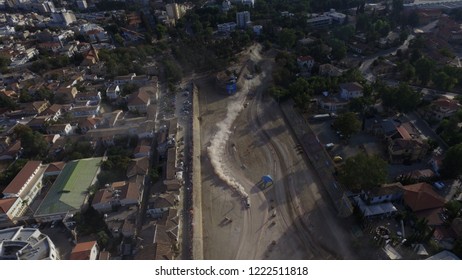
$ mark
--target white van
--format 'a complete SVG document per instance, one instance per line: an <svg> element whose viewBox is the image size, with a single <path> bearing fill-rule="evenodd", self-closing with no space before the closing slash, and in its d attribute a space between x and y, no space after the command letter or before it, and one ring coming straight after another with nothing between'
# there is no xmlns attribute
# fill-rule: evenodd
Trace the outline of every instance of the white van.
<svg viewBox="0 0 462 280"><path fill-rule="evenodd" d="M325 145L325 149L330 150L334 147L335 144L333 143L328 143L326 144Z"/></svg>

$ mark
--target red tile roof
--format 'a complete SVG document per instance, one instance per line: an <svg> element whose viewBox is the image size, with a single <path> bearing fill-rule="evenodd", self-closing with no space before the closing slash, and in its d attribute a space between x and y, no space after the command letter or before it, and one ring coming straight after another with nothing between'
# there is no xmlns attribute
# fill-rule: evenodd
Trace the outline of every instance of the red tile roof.
<svg viewBox="0 0 462 280"><path fill-rule="evenodd" d="M59 161L61 162L54 162L49 164L45 172L45 173L61 171L64 167L66 163L63 161Z"/></svg>
<svg viewBox="0 0 462 280"><path fill-rule="evenodd" d="M400 134L403 139L408 140L412 139L411 135L409 133L404 126L398 126L397 129L398 133Z"/></svg>
<svg viewBox="0 0 462 280"><path fill-rule="evenodd" d="M18 194L20 190L26 183L26 182L32 175L40 166L41 165L41 161L28 161L26 164L10 183L5 189L3 192L5 195L6 193L13 194Z"/></svg>
<svg viewBox="0 0 462 280"><path fill-rule="evenodd" d="M151 149L151 147L147 145L139 145L135 148L134 153L135 154L141 153L145 154L149 153Z"/></svg>
<svg viewBox="0 0 462 280"><path fill-rule="evenodd" d="M457 100L452 100L445 98L441 98L437 100L433 102L432 101L432 105L436 106L438 109L446 111L447 110L452 110L450 111L457 110L461 107L461 106Z"/></svg>
<svg viewBox="0 0 462 280"><path fill-rule="evenodd" d="M96 245L96 241L91 241L87 242L77 243L75 247L73 249L70 256L70 260L89 260L90 258L92 248Z"/></svg>
<svg viewBox="0 0 462 280"><path fill-rule="evenodd" d="M310 61L315 60L310 56L300 56L296 59L301 62Z"/></svg>
<svg viewBox="0 0 462 280"><path fill-rule="evenodd" d="M415 184L403 186L404 191L405 189L404 197L404 201L414 212L436 208L444 206L445 202L444 198L442 197L433 190L431 185L424 183Z"/></svg>
<svg viewBox="0 0 462 280"><path fill-rule="evenodd" d="M339 85L339 87L346 90L350 92L353 91L359 91L363 90L363 88L359 83L355 82L351 83L344 83Z"/></svg>
<svg viewBox="0 0 462 280"><path fill-rule="evenodd" d="M149 101L150 98L149 93L143 90L138 91L140 92L135 93L131 96L129 102L128 100L128 105L147 105Z"/></svg>
<svg viewBox="0 0 462 280"><path fill-rule="evenodd" d="M12 198L0 199L0 211L6 214L13 205L18 198L14 198L16 197Z"/></svg>

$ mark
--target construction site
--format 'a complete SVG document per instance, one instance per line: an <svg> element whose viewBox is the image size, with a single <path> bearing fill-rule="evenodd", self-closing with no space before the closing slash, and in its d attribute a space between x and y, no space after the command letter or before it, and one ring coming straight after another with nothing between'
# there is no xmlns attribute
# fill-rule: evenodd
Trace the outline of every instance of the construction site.
<svg viewBox="0 0 462 280"><path fill-rule="evenodd" d="M279 104L265 93L271 82L274 54L262 52L260 45L256 44L241 53L239 63L233 66L237 71L235 92L230 95L214 77L197 78L193 81L197 87L196 98L198 104L193 111L194 117L193 125L195 146L193 158L198 162L194 165L194 209L195 213L193 250L195 259L357 259L351 245L349 229L344 219L340 217L336 202L325 188L316 170L303 151Z"/></svg>

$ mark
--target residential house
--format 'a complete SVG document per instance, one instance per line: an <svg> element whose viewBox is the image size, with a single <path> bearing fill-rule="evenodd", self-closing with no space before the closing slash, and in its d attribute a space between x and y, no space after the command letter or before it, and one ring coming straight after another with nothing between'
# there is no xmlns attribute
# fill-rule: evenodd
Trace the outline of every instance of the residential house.
<svg viewBox="0 0 462 280"><path fill-rule="evenodd" d="M139 89L137 93L132 94L129 98L127 103L129 111L133 112L142 113L146 113L147 109L151 102L150 97L150 93L152 92L146 89L152 87L143 87Z"/></svg>
<svg viewBox="0 0 462 280"><path fill-rule="evenodd" d="M120 94L120 89L118 85L117 84L113 84L108 87L106 91L106 95L110 100L114 100L118 98Z"/></svg>
<svg viewBox="0 0 462 280"><path fill-rule="evenodd" d="M24 103L20 104L23 113L25 114L32 115L36 115L41 113L47 109L50 105L51 104L47 101L33 101L35 102Z"/></svg>
<svg viewBox="0 0 462 280"><path fill-rule="evenodd" d="M358 54L362 55L366 53L369 49L368 45L364 44L366 43L357 42L353 42L349 44L348 43L348 47L353 51Z"/></svg>
<svg viewBox="0 0 462 280"><path fill-rule="evenodd" d="M59 42L45 42L41 43L38 43L37 49L38 47L39 51L42 50L54 53L56 54L59 53L60 49L62 48L62 44Z"/></svg>
<svg viewBox="0 0 462 280"><path fill-rule="evenodd" d="M400 36L397 32L391 31L384 37L379 39L379 47L384 48L388 48L393 46L399 43Z"/></svg>
<svg viewBox="0 0 462 280"><path fill-rule="evenodd" d="M403 192L401 188L399 188L403 186L399 183L392 184L385 184L379 187L375 187L367 191L362 191L360 195L353 197L353 200L360 211L365 218L372 219L376 218L389 217L397 213L397 209L393 203L398 201L401 199Z"/></svg>
<svg viewBox="0 0 462 280"><path fill-rule="evenodd" d="M47 131L48 134L58 134L62 136L69 135L72 131L73 130L71 125L69 124L71 123L65 123L63 124L55 124L48 126Z"/></svg>
<svg viewBox="0 0 462 280"><path fill-rule="evenodd" d="M396 163L415 162L424 159L428 152L429 146L428 144L418 139L395 139L389 143L388 148L389 159L390 163Z"/></svg>
<svg viewBox="0 0 462 280"><path fill-rule="evenodd" d="M43 136L45 140L48 144L48 147L52 147L57 141L60 137L60 135L58 134L45 134L47 135L43 135Z"/></svg>
<svg viewBox="0 0 462 280"><path fill-rule="evenodd" d="M426 117L431 119L435 119L439 121L443 120L444 118L448 118L456 114L458 110L462 107L458 101L453 99L445 98L447 97L442 97L432 102L428 108L425 114Z"/></svg>
<svg viewBox="0 0 462 280"><path fill-rule="evenodd" d="M50 116L51 118L51 120L56 121L60 118L63 113L63 106L59 104L53 104L41 113L40 116Z"/></svg>
<svg viewBox="0 0 462 280"><path fill-rule="evenodd" d="M121 86L126 84L132 82L133 78L137 76L136 75L135 73L130 73L130 74L122 76L118 76L114 78L114 84L117 85Z"/></svg>
<svg viewBox="0 0 462 280"><path fill-rule="evenodd" d="M332 24L332 18L327 15L319 15L317 16L312 17L308 19L307 18L307 23L310 27L315 28L324 28Z"/></svg>
<svg viewBox="0 0 462 280"><path fill-rule="evenodd" d="M419 181L427 181L437 176L436 175L431 169L421 169L419 170L414 170L410 172L400 175L401 178L408 178L412 180Z"/></svg>
<svg viewBox="0 0 462 280"><path fill-rule="evenodd" d="M89 101L93 103L94 101L97 105L101 99L101 93L98 91L90 91L88 92L78 92L75 97L75 100L79 102L84 102Z"/></svg>
<svg viewBox="0 0 462 280"><path fill-rule="evenodd" d="M70 256L70 260L97 260L99 251L99 249L98 245L96 241L91 241L87 242L81 242L76 244L76 245L71 252Z"/></svg>
<svg viewBox="0 0 462 280"><path fill-rule="evenodd" d="M403 198L404 204L412 210L419 218L423 218L427 219L429 225L432 226L442 225L443 221L441 217L442 208L445 206L446 200L433 190L433 188L430 184L426 183L416 183L418 184L407 185L402 187L404 191Z"/></svg>
<svg viewBox="0 0 462 280"><path fill-rule="evenodd" d="M52 176L56 176L60 174L64 167L66 163L63 161L59 161L61 162L54 162L50 163L44 173L44 177Z"/></svg>
<svg viewBox="0 0 462 280"><path fill-rule="evenodd" d="M440 19L440 18L442 14L442 10L440 9L418 9L416 10L419 20L419 24L424 25L426 25L436 20ZM414 10L410 10L408 11L412 11Z"/></svg>
<svg viewBox="0 0 462 280"><path fill-rule="evenodd" d="M56 101L58 104L63 104L72 103L74 100L77 93L78 92L76 87L71 86L67 87L65 86L61 86L55 91L55 95Z"/></svg>
<svg viewBox="0 0 462 280"><path fill-rule="evenodd" d="M148 238L142 242L142 248L138 250L135 256L135 259L140 260L154 259L157 260L171 260L174 258L173 245L177 244L178 236L178 214L175 209L168 210L168 215L163 215L161 219L156 222L158 223L147 230L153 234L148 236L154 238Z"/></svg>
<svg viewBox="0 0 462 280"><path fill-rule="evenodd" d="M77 52L78 48L78 44L77 44L74 42L70 42L70 43L64 46L60 49L60 54L64 56L66 56L70 58Z"/></svg>
<svg viewBox="0 0 462 280"><path fill-rule="evenodd" d="M85 133L90 130L92 129L96 129L101 120L101 119L97 118L89 117L79 120L78 126L81 132L81 133Z"/></svg>
<svg viewBox="0 0 462 280"><path fill-rule="evenodd" d="M134 76L131 82L139 86L144 86L150 83L150 77L146 75L144 75Z"/></svg>
<svg viewBox="0 0 462 280"><path fill-rule="evenodd" d="M360 84L356 82L351 82L353 83L343 83L339 85L340 91L340 97L346 100L349 100L353 98L358 98L363 96L363 88Z"/></svg>
<svg viewBox="0 0 462 280"><path fill-rule="evenodd" d="M144 176L148 174L149 168L149 158L147 157L140 157L142 158L138 158L132 159L127 169L127 178L131 178L138 175Z"/></svg>
<svg viewBox="0 0 462 280"><path fill-rule="evenodd" d="M337 77L341 76L343 71L340 69L331 64L323 64L319 66L319 75L329 77Z"/></svg>
<svg viewBox="0 0 462 280"><path fill-rule="evenodd" d="M168 193L164 193L153 196L149 199L148 206L149 204L149 209L158 209L171 208L176 206L179 202L179 198L178 194L167 192Z"/></svg>
<svg viewBox="0 0 462 280"><path fill-rule="evenodd" d="M3 160L14 160L18 158L21 154L23 149L21 145L21 141L18 140L12 144L9 145L0 155L0 161Z"/></svg>
<svg viewBox="0 0 462 280"><path fill-rule="evenodd" d="M217 24L217 26L218 32L223 33L229 33L235 30L237 26L238 25L234 22L225 22L227 23Z"/></svg>
<svg viewBox="0 0 462 280"><path fill-rule="evenodd" d="M347 108L349 103L349 101L333 96L323 96L319 98L318 97L317 101L319 108L329 112L335 112L340 111Z"/></svg>
<svg viewBox="0 0 462 280"><path fill-rule="evenodd" d="M97 64L99 61L98 50L97 50L92 46L86 53L82 62L80 65L83 66L91 66Z"/></svg>
<svg viewBox="0 0 462 280"><path fill-rule="evenodd" d="M402 198L403 194L402 185L401 183L397 182L398 183L384 184L379 187L374 187L367 191L363 191L361 194L362 199L369 204L374 204L386 202L394 202L398 201Z"/></svg>
<svg viewBox="0 0 462 280"><path fill-rule="evenodd" d="M102 189L96 192L95 196L92 202L92 207L99 212L110 212L113 207L122 206L138 205L141 201L142 197L142 190L139 185L134 182L121 181L112 183L109 188Z"/></svg>
<svg viewBox="0 0 462 280"><path fill-rule="evenodd" d="M137 145L133 153L135 158L150 157L151 153L151 146L147 145Z"/></svg>
<svg viewBox="0 0 462 280"><path fill-rule="evenodd" d="M99 115L100 110L100 106L99 104L95 106L81 106L72 108L71 112L70 110L71 115L75 118L81 117L85 117L86 118L91 117L93 118Z"/></svg>
<svg viewBox="0 0 462 280"><path fill-rule="evenodd" d="M0 95L2 95L11 99L14 101L17 101L19 98L19 96L17 92L13 90L11 90L1 89L0 91Z"/></svg>
<svg viewBox="0 0 462 280"><path fill-rule="evenodd" d="M106 251L101 251L99 255L98 261L99 260L109 260L111 259L111 255L110 252Z"/></svg>
<svg viewBox="0 0 462 280"><path fill-rule="evenodd" d="M438 37L448 42L460 42L462 39L462 30L460 24L450 17L446 15L445 15L441 17L440 18L438 22L435 32L435 33Z"/></svg>
<svg viewBox="0 0 462 280"><path fill-rule="evenodd" d="M313 67L315 63L315 59L310 56L299 56L297 59L297 63L302 72L310 72Z"/></svg>
<svg viewBox="0 0 462 280"><path fill-rule="evenodd" d="M183 179L181 178L182 174L182 172L181 171L177 172L176 167L176 148L172 148L168 149L167 154L167 162L165 170L164 183L165 184L168 191L176 191L180 189L182 182L183 184Z"/></svg>
<svg viewBox="0 0 462 280"><path fill-rule="evenodd" d="M43 132L46 130L48 123L53 119L49 116L37 116L30 120L27 124L32 130L37 131Z"/></svg>
<svg viewBox="0 0 462 280"><path fill-rule="evenodd" d="M365 128L367 132L387 140L391 139L391 137L397 133L397 129L396 129L400 124L400 123L392 119L384 119L376 117L377 118L367 119L366 120Z"/></svg>
<svg viewBox="0 0 462 280"><path fill-rule="evenodd" d="M392 134L388 137L386 139L388 143L388 147L389 161L392 163L396 163L413 162L423 160L426 156L428 152L429 148L429 144L423 140L419 131L410 122L402 123L396 127L396 133Z"/></svg>

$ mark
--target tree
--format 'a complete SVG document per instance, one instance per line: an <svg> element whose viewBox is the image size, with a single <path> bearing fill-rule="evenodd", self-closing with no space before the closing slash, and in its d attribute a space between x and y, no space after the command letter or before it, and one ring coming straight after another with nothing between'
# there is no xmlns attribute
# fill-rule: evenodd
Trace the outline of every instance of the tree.
<svg viewBox="0 0 462 280"><path fill-rule="evenodd" d="M14 110L17 106L17 104L9 97L5 95L1 94L0 95L0 107L3 108L7 108L11 110Z"/></svg>
<svg viewBox="0 0 462 280"><path fill-rule="evenodd" d="M387 176L387 164L384 160L377 156L369 156L364 153L359 153L358 155L348 158L345 163L340 169L339 176L340 181L346 186L352 190L357 191L370 189L386 182Z"/></svg>
<svg viewBox="0 0 462 280"><path fill-rule="evenodd" d="M424 57L422 57L415 62L415 67L416 73L419 79L423 85L427 85L430 80L431 80L435 65L434 61L431 60Z"/></svg>
<svg viewBox="0 0 462 280"><path fill-rule="evenodd" d="M306 79L300 77L294 82L289 85L289 93L290 95L294 100L296 104L299 108L305 109L307 105L308 105L311 98L311 96L310 85Z"/></svg>
<svg viewBox="0 0 462 280"><path fill-rule="evenodd" d="M346 42L352 37L353 37L355 33L354 26L350 25L344 25L337 28L333 31L333 35L338 39L343 41Z"/></svg>
<svg viewBox="0 0 462 280"><path fill-rule="evenodd" d="M4 74L8 72L9 72L8 67L11 62L11 61L8 57L1 55L0 58L0 72Z"/></svg>
<svg viewBox="0 0 462 280"><path fill-rule="evenodd" d="M183 75L181 69L178 65L177 63L170 59L166 59L163 61L165 73L166 77L167 75L167 80L174 83L179 82L182 78Z"/></svg>
<svg viewBox="0 0 462 280"><path fill-rule="evenodd" d="M462 258L462 236L458 237L455 243L454 242L453 252L460 258Z"/></svg>
<svg viewBox="0 0 462 280"><path fill-rule="evenodd" d="M421 99L421 94L415 91L407 84L401 83L397 88L393 88L383 85L379 88L379 92L382 100L385 107L397 110L400 112L408 112L412 111L417 108L420 103Z"/></svg>
<svg viewBox="0 0 462 280"><path fill-rule="evenodd" d="M285 28L281 31L280 32L278 37L279 41L279 45L283 48L287 49L293 47L296 41L296 35L294 30L292 29Z"/></svg>
<svg viewBox="0 0 462 280"><path fill-rule="evenodd" d="M454 146L453 146L446 152L446 156L443 160L442 171L442 175L448 178L454 178L458 176L462 175L462 143L460 143Z"/></svg>
<svg viewBox="0 0 462 280"><path fill-rule="evenodd" d="M333 57L335 60L339 60L343 59L346 55L346 52L347 50L344 42L337 39L332 39L330 42L330 47L332 48L332 52L331 53Z"/></svg>
<svg viewBox="0 0 462 280"><path fill-rule="evenodd" d="M40 158L46 156L48 149L48 144L45 139L41 133L32 131L32 129L25 125L19 124L14 128L14 132L15 136L21 140L21 144L24 149L24 156L32 158Z"/></svg>
<svg viewBox="0 0 462 280"><path fill-rule="evenodd" d="M436 87L440 89L448 91L452 90L455 85L456 85L458 81L457 78L452 77L447 74L443 71L439 71L436 75L433 76L432 80Z"/></svg>
<svg viewBox="0 0 462 280"><path fill-rule="evenodd" d="M414 66L407 62L404 62L399 65L400 75L402 80L406 81L410 81L414 80L416 73Z"/></svg>
<svg viewBox="0 0 462 280"><path fill-rule="evenodd" d="M380 20L380 19L376 21L373 26L374 30L380 34L380 36L386 36L389 32L390 30L390 26L388 22L384 20Z"/></svg>
<svg viewBox="0 0 462 280"><path fill-rule="evenodd" d="M0 186L4 186L8 185L19 172L25 165L28 161L25 159L19 159L13 162L8 168L0 173Z"/></svg>
<svg viewBox="0 0 462 280"><path fill-rule="evenodd" d="M115 42L119 45L122 46L124 45L124 41L123 37L119 34L115 34L114 37Z"/></svg>
<svg viewBox="0 0 462 280"><path fill-rule="evenodd" d="M462 216L462 202L455 200L451 200L445 204L445 209L447 209L447 213L449 221L451 221L456 218Z"/></svg>
<svg viewBox="0 0 462 280"><path fill-rule="evenodd" d="M357 118L355 113L351 112L347 112L338 116L338 117L334 122L334 126L344 135L348 138L349 137L353 134L359 132L361 127L361 123L358 118Z"/></svg>
<svg viewBox="0 0 462 280"><path fill-rule="evenodd" d="M273 86L268 89L268 93L274 98L278 101L281 101L285 99L289 94L288 90L285 89L281 87L275 86Z"/></svg>

